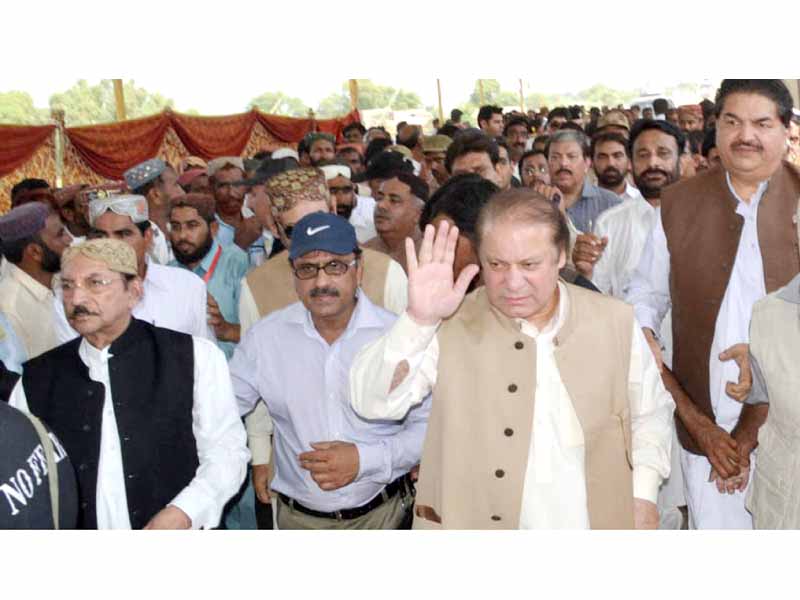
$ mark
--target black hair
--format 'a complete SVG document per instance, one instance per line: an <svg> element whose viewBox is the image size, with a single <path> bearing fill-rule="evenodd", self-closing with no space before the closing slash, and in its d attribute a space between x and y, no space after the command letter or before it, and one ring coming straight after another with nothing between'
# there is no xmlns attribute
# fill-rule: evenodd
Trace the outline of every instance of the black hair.
<svg viewBox="0 0 800 600"><path fill-rule="evenodd" d="M387 148L393 145L391 140L384 138L378 138L371 141L366 148L364 158L367 165L371 163L373 159L383 152Z"/></svg>
<svg viewBox="0 0 800 600"><path fill-rule="evenodd" d="M526 159L537 155L541 155L547 158L547 156L544 151L540 150L535 150L531 149L533 150L526 151L521 157L519 161L520 169Z"/></svg>
<svg viewBox="0 0 800 600"><path fill-rule="evenodd" d="M461 118L462 117L464 113L459 109L453 109L451 112L451 121L455 123L459 123Z"/></svg>
<svg viewBox="0 0 800 600"><path fill-rule="evenodd" d="M419 144L422 136L421 128L414 126L409 126L413 128L413 133L409 136L404 139L400 139L400 135L398 132L397 144L408 148L413 151Z"/></svg>
<svg viewBox="0 0 800 600"><path fill-rule="evenodd" d="M503 115L503 110L501 107L494 105L485 105L480 108L477 119L478 125L480 125L481 121L490 121L494 114L498 114Z"/></svg>
<svg viewBox="0 0 800 600"><path fill-rule="evenodd" d="M346 135L351 129L358 129L362 137L367 131L363 124L359 122L354 122L344 127L341 134Z"/></svg>
<svg viewBox="0 0 800 600"><path fill-rule="evenodd" d="M346 146L341 148L337 151L336 156L339 157L347 153L355 153L358 157L361 164L364 165L365 161L364 157L361 152L357 149L351 146Z"/></svg>
<svg viewBox="0 0 800 600"><path fill-rule="evenodd" d="M494 139L479 131L470 131L457 136L449 147L446 154L445 165L448 173L452 173L452 166L456 159L470 153L486 153L489 157L493 166L497 165L500 159L499 150L497 143Z"/></svg>
<svg viewBox="0 0 800 600"><path fill-rule="evenodd" d="M790 92L783 81L779 79L724 79L717 92L715 102L715 115L718 119L722 113L724 103L728 96L738 93L761 94L776 103L779 118L785 127L789 126L792 118L793 100Z"/></svg>
<svg viewBox="0 0 800 600"><path fill-rule="evenodd" d="M686 137L689 144L690 152L693 154L701 154L706 135L704 131L697 130L686 133Z"/></svg>
<svg viewBox="0 0 800 600"><path fill-rule="evenodd" d="M429 186L420 178L411 173L399 171L393 177L409 187L413 195L424 202L427 202L429 198Z"/></svg>
<svg viewBox="0 0 800 600"><path fill-rule="evenodd" d="M452 124L448 123L443 126L437 130L437 134L446 136L452 139L459 133L460 129Z"/></svg>
<svg viewBox="0 0 800 600"><path fill-rule="evenodd" d="M630 147L628 145L628 140L620 133L612 131L597 133L591 140L590 153L591 158L594 159L596 147L600 144L610 142L615 142L622 145L629 159L631 155Z"/></svg>
<svg viewBox="0 0 800 600"><path fill-rule="evenodd" d="M255 160L259 161L263 161L271 159L272 152L268 151L264 150L266 151L261 151L252 156L252 159Z"/></svg>
<svg viewBox="0 0 800 600"><path fill-rule="evenodd" d="M552 121L555 117L561 117L569 120L570 116L568 110L564 107L557 107L548 113L548 122Z"/></svg>
<svg viewBox="0 0 800 600"><path fill-rule="evenodd" d="M665 114L669 109L669 103L666 99L662 98L658 98L653 101L653 108L654 114L660 115L661 114Z"/></svg>
<svg viewBox="0 0 800 600"><path fill-rule="evenodd" d="M50 189L50 186L48 182L42 179L33 178L30 178L22 180L12 187L11 192L11 197L12 207L15 207L15 201L20 193L41 189Z"/></svg>
<svg viewBox="0 0 800 600"><path fill-rule="evenodd" d="M503 135L507 137L509 128L510 129L512 126L523 125L530 134L532 131L530 123L527 117L519 116L515 116L508 120L504 128Z"/></svg>
<svg viewBox="0 0 800 600"><path fill-rule="evenodd" d="M11 241L2 241L0 245L2 248L2 253L9 262L15 265L19 265L22 260L25 249L31 244L35 243L43 246L43 242L37 233L23 238Z"/></svg>
<svg viewBox="0 0 800 600"><path fill-rule="evenodd" d="M510 158L511 153L509 145L505 137L501 136L494 138L499 148L501 147L504 148L509 156Z"/></svg>
<svg viewBox="0 0 800 600"><path fill-rule="evenodd" d="M423 210L420 219L420 227L423 231L428 224L441 214L448 216L455 224L463 235L475 243L475 229L480 211L492 195L498 192L499 188L493 183L476 174L469 173L456 176L447 181L430 199Z"/></svg>
<svg viewBox="0 0 800 600"><path fill-rule="evenodd" d="M705 132L705 136L703 142L701 151L703 157L708 158L711 150L716 147L716 130L713 126Z"/></svg>
<svg viewBox="0 0 800 600"><path fill-rule="evenodd" d="M578 131L582 133L586 133L582 126L572 121L568 121L561 126L560 130L571 130Z"/></svg>
<svg viewBox="0 0 800 600"><path fill-rule="evenodd" d="M678 127L667 121L657 120L640 120L635 122L630 132L629 145L629 154L633 156L633 150L636 139L644 132L650 130L659 130L675 138L677 144L679 156L685 152L686 139L683 133Z"/></svg>

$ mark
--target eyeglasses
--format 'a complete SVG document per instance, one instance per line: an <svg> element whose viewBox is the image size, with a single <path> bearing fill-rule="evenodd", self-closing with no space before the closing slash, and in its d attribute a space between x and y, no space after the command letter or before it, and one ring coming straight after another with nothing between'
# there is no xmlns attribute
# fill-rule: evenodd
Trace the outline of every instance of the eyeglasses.
<svg viewBox="0 0 800 600"><path fill-rule="evenodd" d="M89 277L81 283L76 281L66 280L62 280L60 283L61 292L65 295L72 294L79 288L93 295L100 294L116 281L122 281L122 278L106 279L102 279L98 277Z"/></svg>
<svg viewBox="0 0 800 600"><path fill-rule="evenodd" d="M318 275L321 269L328 275L337 277L345 275L349 269L357 264L358 259L355 259L349 263L336 260L331 261L325 264L320 264L304 263L293 268L294 273L297 278L301 280L308 280L315 279Z"/></svg>
<svg viewBox="0 0 800 600"><path fill-rule="evenodd" d="M527 175L543 174L547 174L550 170L545 166L538 166L540 167L532 166L527 166L523 169L523 173Z"/></svg>

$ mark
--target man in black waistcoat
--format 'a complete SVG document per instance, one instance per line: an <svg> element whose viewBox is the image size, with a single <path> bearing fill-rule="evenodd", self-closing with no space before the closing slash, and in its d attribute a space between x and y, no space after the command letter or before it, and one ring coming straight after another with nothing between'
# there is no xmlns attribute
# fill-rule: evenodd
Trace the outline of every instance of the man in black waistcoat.
<svg viewBox="0 0 800 600"><path fill-rule="evenodd" d="M13 391L10 403L43 419L61 441L76 470L79 493L78 528L144 529L216 528L225 503L237 492L245 476L247 460L246 434L238 415L225 356L211 341L149 325L130 316L142 293L135 252L125 243L102 238L75 246L65 252L61 282L67 319L82 336L24 364L24 375Z"/></svg>

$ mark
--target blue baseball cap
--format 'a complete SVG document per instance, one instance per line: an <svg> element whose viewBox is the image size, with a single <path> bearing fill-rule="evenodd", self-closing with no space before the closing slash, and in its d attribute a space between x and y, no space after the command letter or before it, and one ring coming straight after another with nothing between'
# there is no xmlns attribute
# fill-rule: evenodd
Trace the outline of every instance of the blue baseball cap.
<svg viewBox="0 0 800 600"><path fill-rule="evenodd" d="M355 230L347 220L335 214L318 212L310 214L304 217L295 225L292 234L289 258L292 260L315 251L322 251L337 255L347 255L353 253L358 246Z"/></svg>

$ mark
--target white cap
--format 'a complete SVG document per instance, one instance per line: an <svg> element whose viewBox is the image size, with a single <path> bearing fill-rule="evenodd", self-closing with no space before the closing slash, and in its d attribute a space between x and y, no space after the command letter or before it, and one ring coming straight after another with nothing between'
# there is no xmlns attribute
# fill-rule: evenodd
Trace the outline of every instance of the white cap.
<svg viewBox="0 0 800 600"><path fill-rule="evenodd" d="M281 148L273 152L271 156L272 159L293 158L299 162L300 158L298 153L294 150L290 148L286 147L285 148Z"/></svg>

